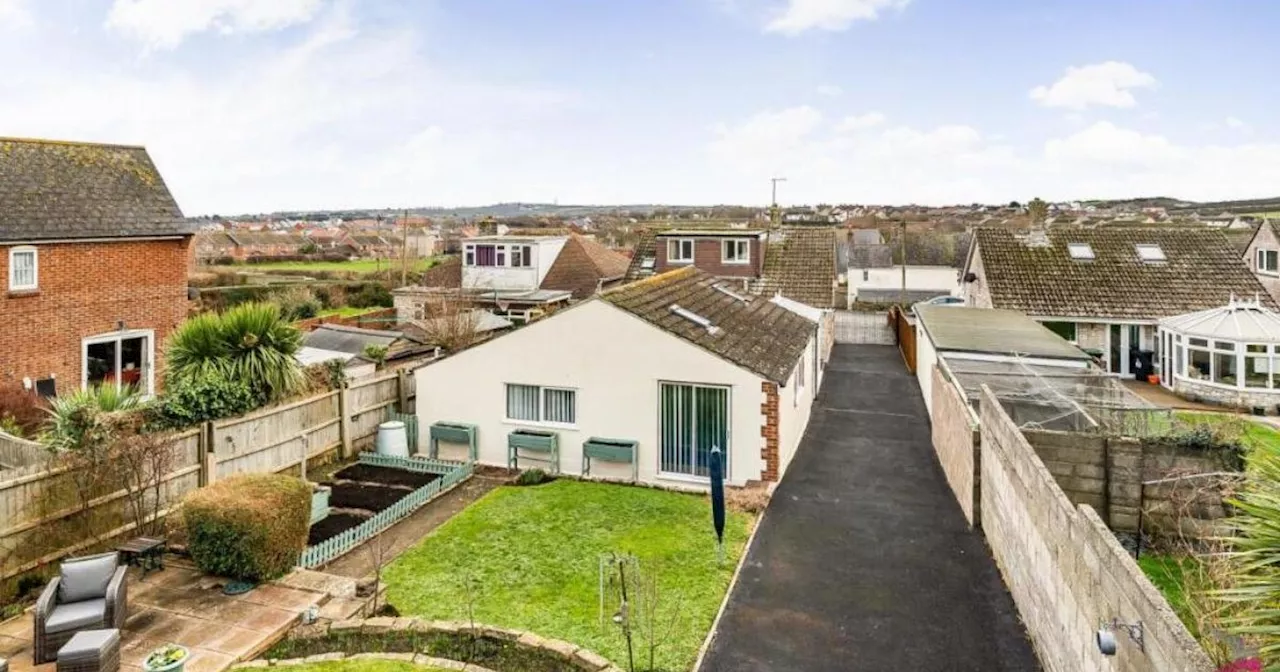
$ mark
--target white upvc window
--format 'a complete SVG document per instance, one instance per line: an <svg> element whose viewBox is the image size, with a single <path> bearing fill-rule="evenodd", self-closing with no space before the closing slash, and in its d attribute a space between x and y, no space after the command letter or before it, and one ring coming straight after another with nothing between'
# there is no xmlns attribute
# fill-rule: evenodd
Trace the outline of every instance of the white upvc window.
<svg viewBox="0 0 1280 672"><path fill-rule="evenodd" d="M10 249L8 261L9 272L8 277L8 291L30 291L38 289L38 253L35 247L27 246L19 246Z"/></svg>
<svg viewBox="0 0 1280 672"><path fill-rule="evenodd" d="M694 239L676 239L668 241L668 252L667 259L668 263L686 263L694 261Z"/></svg>
<svg viewBox="0 0 1280 672"><path fill-rule="evenodd" d="M1280 275L1280 251L1273 249L1257 249L1257 272L1262 274L1273 275Z"/></svg>
<svg viewBox="0 0 1280 672"><path fill-rule="evenodd" d="M145 395L154 394L154 332L150 330L127 330L87 338L82 341L81 387L86 389L94 386L131 387Z"/></svg>
<svg viewBox="0 0 1280 672"><path fill-rule="evenodd" d="M750 261L750 239L732 239L722 241L722 263L727 264L748 264Z"/></svg>
<svg viewBox="0 0 1280 672"><path fill-rule="evenodd" d="M506 421L511 422L544 424L560 426L576 426L576 390L572 389L508 383L506 387Z"/></svg>
<svg viewBox="0 0 1280 672"><path fill-rule="evenodd" d="M803 354L797 367L795 392L794 396L793 405L798 407L799 401L805 389L805 382L806 364L807 356Z"/></svg>

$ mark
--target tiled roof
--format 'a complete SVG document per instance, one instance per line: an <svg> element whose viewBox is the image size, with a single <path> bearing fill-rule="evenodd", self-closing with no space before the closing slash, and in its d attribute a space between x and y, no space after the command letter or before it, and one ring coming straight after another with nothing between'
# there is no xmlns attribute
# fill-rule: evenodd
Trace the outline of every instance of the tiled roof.
<svg viewBox="0 0 1280 672"><path fill-rule="evenodd" d="M1238 251L1219 230L1196 228L1150 228L1126 227L1080 228L1051 228L1039 239L1004 229L982 228L975 230L974 249L981 258L983 273L976 281L986 283L994 307L1012 309L1036 316L1091 317L1122 319L1155 319L1225 305L1231 297L1260 297L1269 308L1275 304L1244 263ZM1163 262L1145 262L1139 258L1135 245L1158 245L1168 259ZM1089 244L1095 258L1091 260L1073 260L1068 253L1068 243Z"/></svg>
<svg viewBox="0 0 1280 672"><path fill-rule="evenodd" d="M575 234L567 241L541 283L541 288L571 291L574 299L584 299L595 293L602 281L619 280L626 272L630 259L597 242Z"/></svg>
<svg viewBox="0 0 1280 672"><path fill-rule="evenodd" d="M141 147L19 139L0 139L0 240L28 240L155 236L193 233L145 149Z"/></svg>
<svg viewBox="0 0 1280 672"><path fill-rule="evenodd" d="M644 259L654 259L656 252L656 241L657 235L654 230L648 229L639 232L625 277L626 282L630 282L652 275L652 270L643 268Z"/></svg>
<svg viewBox="0 0 1280 672"><path fill-rule="evenodd" d="M602 299L676 336L694 344L732 363L774 382L785 383L795 367L815 329L814 323L762 297L746 296L744 301L716 289L717 279L693 267L685 267L608 290L601 295ZM715 329L710 329L676 313L672 306L677 306L707 320Z"/></svg>
<svg viewBox="0 0 1280 672"><path fill-rule="evenodd" d="M771 295L779 293L788 298L819 308L831 308L835 306L836 254L836 238L834 229L818 227L794 227L772 231L769 235L761 278L752 283L751 291L758 294Z"/></svg>

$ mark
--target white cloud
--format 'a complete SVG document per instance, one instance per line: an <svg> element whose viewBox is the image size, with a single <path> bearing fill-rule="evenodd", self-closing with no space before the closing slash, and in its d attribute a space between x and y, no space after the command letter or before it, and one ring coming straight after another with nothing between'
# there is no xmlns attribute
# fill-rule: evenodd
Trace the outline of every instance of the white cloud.
<svg viewBox="0 0 1280 672"><path fill-rule="evenodd" d="M1129 63L1114 61L1108 61L1103 63L1068 68L1064 76L1051 85L1040 85L1031 90L1029 97L1044 106L1082 110L1092 106L1105 106L1129 109L1137 104L1132 92L1136 89L1154 88L1158 82L1152 75L1139 70Z"/></svg>
<svg viewBox="0 0 1280 672"><path fill-rule="evenodd" d="M886 116L879 112L870 112L862 115L852 115L844 117L836 126L837 132L850 132L872 128L883 124L886 120Z"/></svg>
<svg viewBox="0 0 1280 672"><path fill-rule="evenodd" d="M1245 121L1233 116L1228 116L1224 122L1227 128L1238 130L1246 130L1250 127Z"/></svg>
<svg viewBox="0 0 1280 672"><path fill-rule="evenodd" d="M176 48L187 36L211 30L227 33L271 31L311 21L321 9L321 0L115 0L107 17L106 26L141 42L151 49Z"/></svg>
<svg viewBox="0 0 1280 672"><path fill-rule="evenodd" d="M911 0L787 0L787 4L765 27L766 32L775 32L787 35L797 35L811 29L831 31L843 31L858 21L868 21L877 19L884 10L904 8Z"/></svg>
<svg viewBox="0 0 1280 672"><path fill-rule="evenodd" d="M825 84L817 87L816 91L819 95L827 97L835 97L839 96L843 93L843 89L837 85Z"/></svg>
<svg viewBox="0 0 1280 672"><path fill-rule="evenodd" d="M520 177L540 171L555 180L549 138L527 130L565 113L575 104L573 96L531 85L491 83L452 76L422 57L419 34L404 26L382 31L366 28L339 7L314 18L302 34L282 44L277 39L217 59L217 70L192 70L184 61L157 56L100 68L100 54L85 42L62 45L56 56L0 79L0 126L8 135L146 144L182 209L188 214L261 212L284 209L339 207L392 207L544 199L545 193L529 193ZM0 62L14 62L44 38L37 33L22 40L0 41Z"/></svg>
<svg viewBox="0 0 1280 672"><path fill-rule="evenodd" d="M787 175L786 202L955 203L1020 201L1037 194L1053 199L1112 198L1159 195L1205 200L1257 197L1271 194L1280 180L1280 143L1217 145L1180 143L1168 137L1101 122L1062 137L1046 139L1039 147L1016 148L967 124L944 124L930 127L884 126L863 127L855 135L844 132L843 123L825 124L820 110L805 107L802 111L762 113L737 124L720 125L709 147L707 179L716 180L726 189L738 189L739 201L757 203L770 174Z"/></svg>
<svg viewBox="0 0 1280 672"><path fill-rule="evenodd" d="M25 28L31 26L33 21L25 0L0 0L0 31L16 28Z"/></svg>

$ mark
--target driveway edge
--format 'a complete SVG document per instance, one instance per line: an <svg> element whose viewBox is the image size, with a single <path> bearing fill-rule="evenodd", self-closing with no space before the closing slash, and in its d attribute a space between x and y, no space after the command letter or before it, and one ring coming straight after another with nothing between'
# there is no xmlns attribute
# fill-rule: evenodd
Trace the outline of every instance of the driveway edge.
<svg viewBox="0 0 1280 672"><path fill-rule="evenodd" d="M710 629L700 648L691 672L699 672L706 656L715 638L717 630L731 596L735 588L757 534L762 525L770 507L766 506L757 519L742 552L734 572Z"/></svg>

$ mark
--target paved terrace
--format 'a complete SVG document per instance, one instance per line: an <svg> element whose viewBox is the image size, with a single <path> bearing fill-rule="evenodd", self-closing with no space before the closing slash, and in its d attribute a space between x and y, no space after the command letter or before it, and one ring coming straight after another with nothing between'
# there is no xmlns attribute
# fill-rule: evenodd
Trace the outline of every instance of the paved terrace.
<svg viewBox="0 0 1280 672"><path fill-rule="evenodd" d="M837 345L805 436L764 517L702 667L701 672L841 672L894 670L1000 672L1040 669L994 561L979 531L970 530L944 479L932 449L930 424L915 377L908 373L895 346Z"/></svg>
<svg viewBox="0 0 1280 672"><path fill-rule="evenodd" d="M167 643L178 643L190 649L192 655L185 667L186 672L219 672L237 662L254 658L284 635L308 607L324 603L330 598L320 581L313 587L290 587L279 584L262 585L243 595L229 597L221 592L221 582L203 575L187 563L173 562L171 557L168 569L150 574L141 582L132 568L128 588L128 617L122 634L121 655L121 672L141 672L143 659L153 649ZM33 619L29 613L0 625L0 657L9 659L11 672L54 671L55 663L36 666L32 664ZM293 585L305 584L305 577L291 577Z"/></svg>

